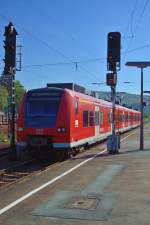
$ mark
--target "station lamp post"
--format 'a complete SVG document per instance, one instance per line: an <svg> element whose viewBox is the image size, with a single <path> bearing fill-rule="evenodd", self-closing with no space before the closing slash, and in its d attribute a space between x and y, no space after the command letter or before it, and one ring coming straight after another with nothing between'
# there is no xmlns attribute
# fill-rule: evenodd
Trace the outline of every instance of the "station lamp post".
<svg viewBox="0 0 150 225"><path fill-rule="evenodd" d="M141 112L140 127L140 150L144 150L144 142L143 127L143 110L144 106L143 97L143 69L147 67L150 67L150 61L129 61L131 62L126 62L125 66L126 65L127 66L140 68L141 70L141 97L140 97L141 99L140 103L141 107Z"/></svg>

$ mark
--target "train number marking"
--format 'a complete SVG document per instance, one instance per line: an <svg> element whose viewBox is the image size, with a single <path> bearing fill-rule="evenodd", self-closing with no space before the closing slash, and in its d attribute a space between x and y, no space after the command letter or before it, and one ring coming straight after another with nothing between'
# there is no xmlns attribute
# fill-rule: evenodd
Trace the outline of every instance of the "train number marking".
<svg viewBox="0 0 150 225"><path fill-rule="evenodd" d="M36 129L36 134L38 135L42 135L44 132L45 131L41 128L37 128L39 129Z"/></svg>

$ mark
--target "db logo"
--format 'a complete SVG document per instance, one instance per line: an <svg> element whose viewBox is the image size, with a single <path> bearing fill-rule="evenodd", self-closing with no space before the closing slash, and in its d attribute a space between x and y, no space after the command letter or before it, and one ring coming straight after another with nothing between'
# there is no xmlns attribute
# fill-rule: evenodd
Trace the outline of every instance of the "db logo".
<svg viewBox="0 0 150 225"><path fill-rule="evenodd" d="M42 128L40 129L36 129L36 134L38 135L42 135L43 133L43 129Z"/></svg>

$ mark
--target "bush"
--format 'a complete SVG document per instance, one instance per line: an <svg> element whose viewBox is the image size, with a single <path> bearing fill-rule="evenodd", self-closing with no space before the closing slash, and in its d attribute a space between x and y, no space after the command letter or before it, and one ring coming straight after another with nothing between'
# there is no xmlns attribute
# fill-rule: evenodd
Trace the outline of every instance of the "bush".
<svg viewBox="0 0 150 225"><path fill-rule="evenodd" d="M7 135L3 133L0 133L0 141L3 142L8 143L9 142L8 139Z"/></svg>

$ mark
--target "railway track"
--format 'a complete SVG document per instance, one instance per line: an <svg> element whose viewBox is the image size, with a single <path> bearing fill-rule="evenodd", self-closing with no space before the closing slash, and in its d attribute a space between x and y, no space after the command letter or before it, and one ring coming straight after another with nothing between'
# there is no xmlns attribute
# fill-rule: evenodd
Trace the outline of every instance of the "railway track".
<svg viewBox="0 0 150 225"><path fill-rule="evenodd" d="M13 166L11 166L7 168L0 171L0 189L1 189L11 184L19 181L29 176L42 170L42 171L46 169L47 169L48 166L52 165L52 162L38 162L38 161L34 159L32 160L21 163L19 163Z"/></svg>
<svg viewBox="0 0 150 225"><path fill-rule="evenodd" d="M20 162L14 165L7 167L6 169L0 170L0 189L4 188L11 184L18 182L19 182L25 178L26 178L35 174L37 174L43 172L53 166L55 167L55 166L63 164L68 158L67 156L64 160L65 161L58 161L54 160L48 161L38 161L35 159L29 160L31 161L27 161L20 163Z"/></svg>
<svg viewBox="0 0 150 225"><path fill-rule="evenodd" d="M8 159L10 154L9 152L4 152L0 154L0 161L4 161L5 158Z"/></svg>
<svg viewBox="0 0 150 225"><path fill-rule="evenodd" d="M8 155L10 152L10 147L7 147L3 149L0 149L0 159L4 156Z"/></svg>

